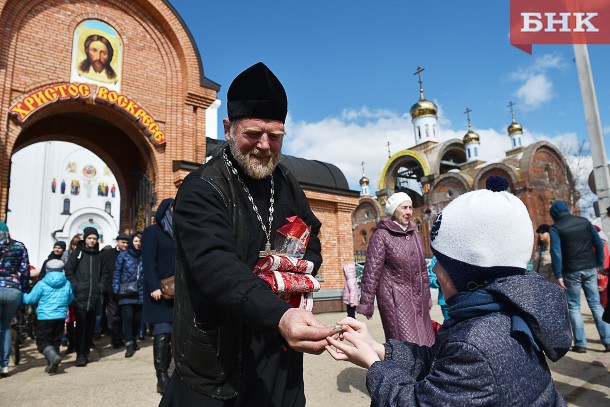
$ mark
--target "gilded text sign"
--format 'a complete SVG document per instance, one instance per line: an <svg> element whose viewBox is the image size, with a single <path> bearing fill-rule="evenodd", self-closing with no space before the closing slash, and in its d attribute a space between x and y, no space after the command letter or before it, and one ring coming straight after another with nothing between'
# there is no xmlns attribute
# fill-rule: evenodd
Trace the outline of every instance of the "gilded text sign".
<svg viewBox="0 0 610 407"><path fill-rule="evenodd" d="M103 86L95 88L88 84L78 83L62 83L48 86L30 93L15 103L8 111L15 116L19 122L24 123L33 113L42 108L58 101L83 99L93 97L93 101L110 105L116 108L136 121L139 125L151 138L156 144L163 144L166 140L165 134L160 128L151 114L150 114L141 106L135 101L129 97Z"/></svg>

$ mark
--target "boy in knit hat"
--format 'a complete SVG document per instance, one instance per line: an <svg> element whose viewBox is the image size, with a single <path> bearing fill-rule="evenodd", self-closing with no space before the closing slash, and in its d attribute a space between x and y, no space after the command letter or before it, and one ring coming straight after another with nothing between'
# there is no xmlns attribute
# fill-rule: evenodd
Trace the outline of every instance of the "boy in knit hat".
<svg viewBox="0 0 610 407"><path fill-rule="evenodd" d="M61 361L59 354L59 348L64 329L64 321L67 314L68 306L74 298L71 286L63 273L64 263L58 259L52 259L46 262L46 273L43 279L38 282L29 294L23 294L23 304L39 304L36 310L37 316L37 335L36 339L38 351L44 355L48 362L44 372L55 373Z"/></svg>
<svg viewBox="0 0 610 407"><path fill-rule="evenodd" d="M75 327L75 348L77 355L75 366L82 367L86 366L89 361L87 356L93 346L93 339L96 315L96 311L101 303L101 295L103 287L107 287L110 276L104 273L100 263L99 236L98 230L90 226L83 229L83 240L79 242L76 248L70 255L65 267L66 278L71 283L75 298L72 306L74 310L76 322Z"/></svg>
<svg viewBox="0 0 610 407"><path fill-rule="evenodd" d="M56 241L53 246L53 249L44 262L38 275L38 280L42 280L46 273L46 263L53 259L58 259L65 263L67 261L66 248L66 243L62 241Z"/></svg>
<svg viewBox="0 0 610 407"><path fill-rule="evenodd" d="M533 245L533 228L527 209L519 199L507 191L508 181L499 177L492 177L487 190L477 190L461 195L444 208L433 225L431 233L432 249L438 261L434 269L446 298L450 318L442 325L432 348L394 340L382 345L373 340L364 324L349 318L339 321L345 328L340 340L328 338L327 350L336 360L347 360L369 369L366 383L374 406L441 405L479 406L535 405L566 406L565 402L556 389L545 358L556 361L568 351L571 342L570 327L565 296L561 287L546 281L536 273L525 273Z"/></svg>

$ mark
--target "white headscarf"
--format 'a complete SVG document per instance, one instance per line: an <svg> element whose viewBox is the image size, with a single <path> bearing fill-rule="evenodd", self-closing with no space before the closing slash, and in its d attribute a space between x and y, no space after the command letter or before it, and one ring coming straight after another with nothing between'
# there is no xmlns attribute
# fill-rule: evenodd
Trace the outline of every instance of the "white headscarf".
<svg viewBox="0 0 610 407"><path fill-rule="evenodd" d="M412 201L409 195L403 192L399 192L394 194L388 198L385 207L385 211L387 215L392 216L397 208L404 202L407 201L412 202Z"/></svg>

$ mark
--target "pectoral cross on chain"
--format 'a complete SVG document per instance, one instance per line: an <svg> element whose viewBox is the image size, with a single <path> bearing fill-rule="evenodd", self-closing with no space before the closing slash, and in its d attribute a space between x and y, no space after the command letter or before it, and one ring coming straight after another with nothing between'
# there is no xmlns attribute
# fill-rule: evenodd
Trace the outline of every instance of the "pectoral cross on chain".
<svg viewBox="0 0 610 407"><path fill-rule="evenodd" d="M259 257L265 257L269 255L274 253L271 249L271 245L269 241L267 241L265 245L265 249L259 252Z"/></svg>

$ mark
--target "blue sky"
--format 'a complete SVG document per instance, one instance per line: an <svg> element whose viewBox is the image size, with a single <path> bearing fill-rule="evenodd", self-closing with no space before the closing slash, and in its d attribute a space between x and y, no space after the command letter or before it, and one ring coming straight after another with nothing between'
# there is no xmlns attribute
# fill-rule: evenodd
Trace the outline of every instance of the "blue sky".
<svg viewBox="0 0 610 407"><path fill-rule="evenodd" d="M461 2L445 0L435 2L338 0L282 1L215 1L171 0L196 40L207 77L221 85L219 120L226 115L226 92L231 81L239 72L258 61L264 61L282 81L288 93L289 107L284 153L330 162L342 169L353 189L358 189L362 160L374 190L388 153L386 143L390 141L392 154L414 144L409 109L418 100L417 65L425 68L423 75L425 96L439 105L440 140L464 136L467 126L464 110L470 106L473 129L481 135L481 152L487 161L501 158L510 145L505 131L511 120L508 102L514 100L517 120L523 125L526 143L545 138L563 146L573 146L588 138L572 45L535 45L531 56L509 44L509 1L474 0ZM589 51L607 150L610 157L610 77L605 72L610 64L610 45L590 45Z"/></svg>

